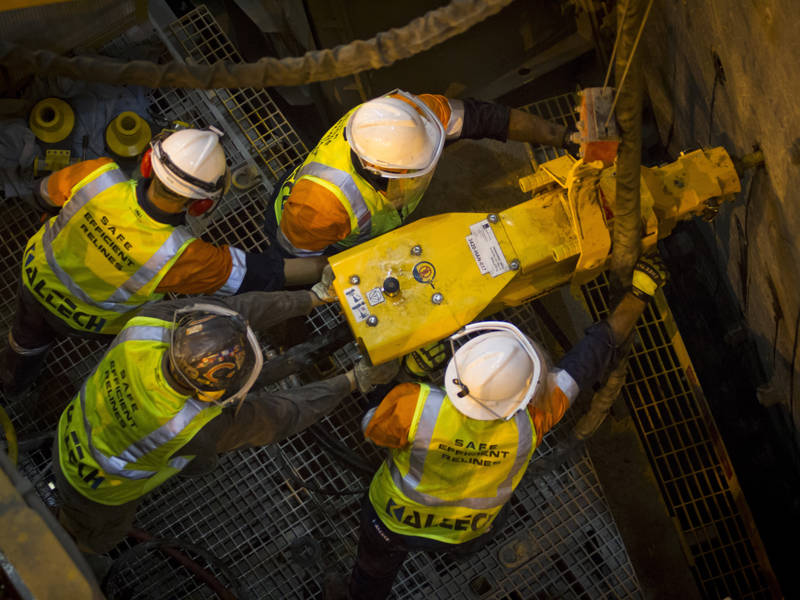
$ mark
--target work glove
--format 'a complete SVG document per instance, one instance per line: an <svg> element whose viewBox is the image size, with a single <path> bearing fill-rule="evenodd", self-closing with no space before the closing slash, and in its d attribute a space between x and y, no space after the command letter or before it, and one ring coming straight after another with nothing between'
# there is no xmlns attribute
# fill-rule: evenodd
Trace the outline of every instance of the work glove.
<svg viewBox="0 0 800 600"><path fill-rule="evenodd" d="M403 357L402 364L402 368L405 374L414 379L428 379L431 374L443 366L450 358L450 346L444 342L433 342L422 347L408 354Z"/></svg>
<svg viewBox="0 0 800 600"><path fill-rule="evenodd" d="M367 393L371 391L375 385L388 383L394 379L398 373L400 365L399 358L395 360L375 366L371 365L368 360L363 358L356 363L354 370L354 376L359 389L363 393Z"/></svg>
<svg viewBox="0 0 800 600"><path fill-rule="evenodd" d="M330 264L326 264L322 271L321 280L317 283L313 285L311 289L322 302L333 302L337 300L337 298L333 287L334 275Z"/></svg>
<svg viewBox="0 0 800 600"><path fill-rule="evenodd" d="M657 255L647 257L641 257L634 267L632 279L632 287L631 291L638 299L648 302L652 299L657 290L663 286L668 278L668 273L662 259Z"/></svg>

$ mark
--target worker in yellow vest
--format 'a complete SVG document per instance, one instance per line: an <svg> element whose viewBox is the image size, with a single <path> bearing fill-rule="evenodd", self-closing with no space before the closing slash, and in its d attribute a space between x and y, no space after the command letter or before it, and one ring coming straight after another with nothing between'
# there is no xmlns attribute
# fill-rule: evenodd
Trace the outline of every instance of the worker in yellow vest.
<svg viewBox="0 0 800 600"><path fill-rule="evenodd" d="M428 94L416 95L398 90L369 101L347 112L322 138L306 159L283 183L276 196L273 215L267 211L266 232L275 239L287 256L309 256L334 253L375 237L400 226L419 204L430 181L445 144L460 139L490 138L504 141L508 139L560 147L570 143L571 133L566 126L549 122L534 115L494 103L469 99L461 100Z"/></svg>
<svg viewBox="0 0 800 600"><path fill-rule="evenodd" d="M260 253L250 253L229 245L216 246L194 237L185 226L185 214L201 215L215 208L228 187L229 173L218 130L186 129L154 138L142 161L143 180L130 180L109 157L77 163L45 177L38 186L37 198L44 209L57 214L50 218L27 243L23 256L16 315L11 328L0 375L6 395L18 395L31 385L53 340L60 334L111 339L144 304L161 299L165 293L229 295L254 290L283 289L284 285L311 284L318 280L324 263L321 259L285 260L271 247Z"/></svg>
<svg viewBox="0 0 800 600"><path fill-rule="evenodd" d="M306 314L323 302L314 291L304 291L252 292L223 299L204 297L157 302L144 308L123 327L99 364L61 415L54 445L53 469L61 502L59 520L85 553L104 553L117 544L130 529L139 501L148 493L175 474L198 475L214 469L218 453L275 443L304 429L329 413L356 387L367 393L375 383L386 383L398 372L396 362L374 367L361 362L345 374L286 391L250 391L262 367L262 354L256 334L265 335L270 327L288 318Z"/></svg>
<svg viewBox="0 0 800 600"><path fill-rule="evenodd" d="M444 374L444 389L426 384L404 383L397 386L362 421L366 439L389 450L389 456L376 473L363 503L357 561L347 586L332 573L326 577L326 599L379 600L388 597L396 575L410 550L464 553L478 551L501 525L501 511L510 499L541 439L563 416L580 391L591 388L602 377L614 357L615 350L630 335L647 302L666 278L663 268L657 261L641 259L636 267L632 287L607 320L588 328L586 336L552 369L543 350L511 324L503 322L471 323L450 340L479 333L454 351Z"/></svg>

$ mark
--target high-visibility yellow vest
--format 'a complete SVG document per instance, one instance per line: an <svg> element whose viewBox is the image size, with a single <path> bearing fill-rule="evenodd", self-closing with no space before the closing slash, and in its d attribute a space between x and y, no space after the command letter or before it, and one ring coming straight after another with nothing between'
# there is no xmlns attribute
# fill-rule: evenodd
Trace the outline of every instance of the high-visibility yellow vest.
<svg viewBox="0 0 800 600"><path fill-rule="evenodd" d="M465 542L488 532L493 521L520 481L536 445L536 434L528 410L519 411L511 420L482 421L468 418L459 412L441 389L421 384L415 412L409 434L409 443L405 449L393 449L372 480L369 491L370 501L385 526L397 534L419 536L454 544Z"/></svg>
<svg viewBox="0 0 800 600"><path fill-rule="evenodd" d="M137 202L135 181L127 179L115 163L109 163L95 170L73 187L71 194L58 215L52 218L29 240L23 257L22 281L43 306L74 330L108 334L116 334L143 304L163 298L163 294L154 293L157 285L189 244L195 239L185 227L177 227L156 221L146 214Z"/></svg>
<svg viewBox="0 0 800 600"><path fill-rule="evenodd" d="M139 498L178 472L192 460L192 456L173 457L202 427L221 412L221 407L179 393L170 386L163 373L162 361L168 349L172 323L155 318L134 317L115 339L95 371L90 376L62 414L58 426L60 467L66 478L75 489L90 500L107 505L119 505Z"/></svg>
<svg viewBox="0 0 800 600"><path fill-rule="evenodd" d="M344 249L378 236L400 226L422 199L422 193L410 199L399 212L371 184L358 174L351 160L351 148L344 135L345 127L350 116L358 106L343 116L337 123L332 126L302 164L286 179L276 198L274 207L277 223L281 222L284 203L290 194L294 184L301 179L306 179L324 187L334 194L348 213L350 220L350 234L334 246ZM294 247L278 227L277 237L280 244L288 251L298 256L321 254L321 252L306 251Z"/></svg>

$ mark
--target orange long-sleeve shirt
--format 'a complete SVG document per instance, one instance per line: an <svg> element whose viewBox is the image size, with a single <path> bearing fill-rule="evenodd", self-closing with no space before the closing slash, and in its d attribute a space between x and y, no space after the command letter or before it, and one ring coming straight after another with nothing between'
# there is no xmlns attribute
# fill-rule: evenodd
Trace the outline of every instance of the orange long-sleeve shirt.
<svg viewBox="0 0 800 600"><path fill-rule="evenodd" d="M346 238L351 233L350 217L335 194L322 185L302 178L294 186L284 204L280 227L282 232L296 248L313 251L320 251ZM429 107L440 121L448 133L452 128L451 117L452 113L451 106L447 98L441 95L423 94L416 96ZM406 101L402 96L396 96Z"/></svg>
<svg viewBox="0 0 800 600"><path fill-rule="evenodd" d="M404 448L409 442L409 434L420 390L419 383L404 383L393 388L376 409L364 430L365 437L377 445L392 448ZM536 436L536 445L540 443L544 435L561 420L575 395L577 395L577 388L566 392L554 384L537 404L529 404L527 408L532 418Z"/></svg>
<svg viewBox="0 0 800 600"><path fill-rule="evenodd" d="M212 294L224 286L232 271L233 259L228 245L216 246L199 239L191 242L160 282L156 289L158 293L172 292L182 294ZM54 207L62 207L70 197L74 186L93 171L114 161L109 158L98 158L77 163L55 172L41 181L39 192L44 201Z"/></svg>

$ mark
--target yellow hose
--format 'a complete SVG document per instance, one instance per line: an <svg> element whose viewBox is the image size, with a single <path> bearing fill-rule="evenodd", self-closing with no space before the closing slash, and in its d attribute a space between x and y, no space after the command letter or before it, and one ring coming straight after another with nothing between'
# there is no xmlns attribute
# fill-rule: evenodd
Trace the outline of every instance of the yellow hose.
<svg viewBox="0 0 800 600"><path fill-rule="evenodd" d="M16 433L15 429L7 413L4 408L0 405L0 422L3 428L7 442L7 453L13 465L16 466L18 458L18 447Z"/></svg>

